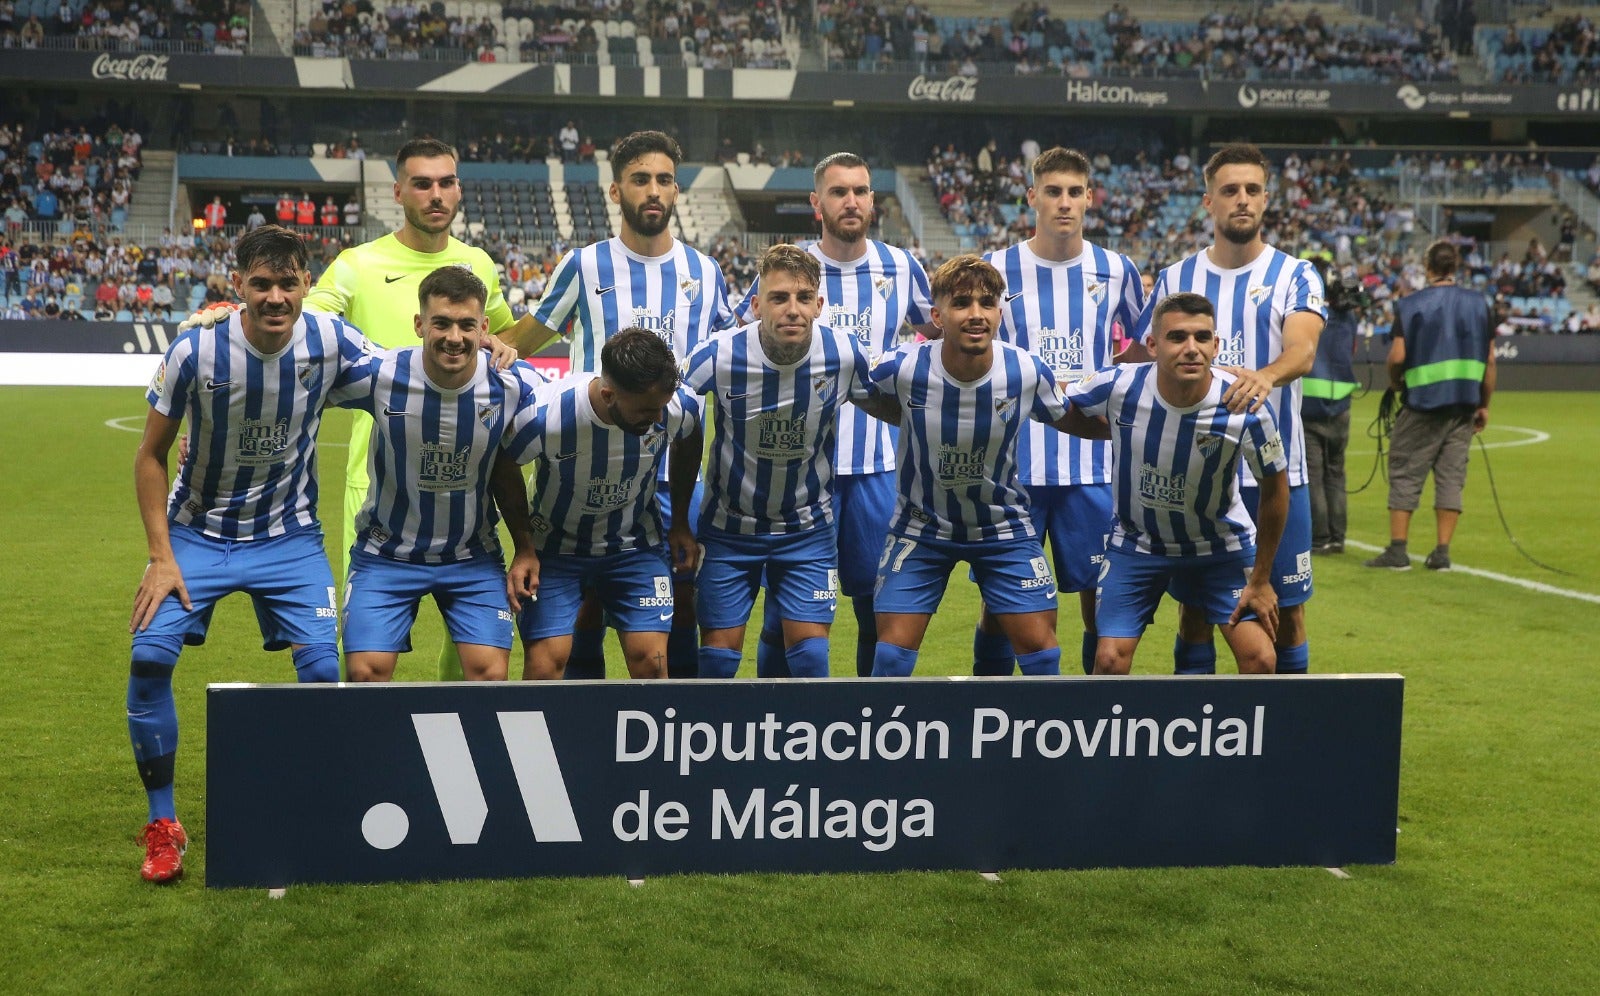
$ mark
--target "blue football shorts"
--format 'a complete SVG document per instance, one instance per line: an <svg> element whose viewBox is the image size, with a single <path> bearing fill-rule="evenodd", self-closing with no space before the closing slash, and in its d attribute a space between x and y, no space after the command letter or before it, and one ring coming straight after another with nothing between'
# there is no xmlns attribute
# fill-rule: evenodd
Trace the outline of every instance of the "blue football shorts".
<svg viewBox="0 0 1600 996"><path fill-rule="evenodd" d="M452 642L510 648L512 644L512 617L507 599L505 566L489 557L442 564L421 564L390 559L357 549L351 551L342 618L343 647L346 652L410 652L410 635L422 597L431 595L439 608Z"/></svg>
<svg viewBox="0 0 1600 996"><path fill-rule="evenodd" d="M696 579L696 614L702 628L727 629L744 625L750 616L757 588L764 574L769 598L776 598L780 618L803 622L832 623L837 606L838 572L836 565L836 533L833 525L827 523L803 532L785 535L749 536L706 530L699 537L703 555Z"/></svg>

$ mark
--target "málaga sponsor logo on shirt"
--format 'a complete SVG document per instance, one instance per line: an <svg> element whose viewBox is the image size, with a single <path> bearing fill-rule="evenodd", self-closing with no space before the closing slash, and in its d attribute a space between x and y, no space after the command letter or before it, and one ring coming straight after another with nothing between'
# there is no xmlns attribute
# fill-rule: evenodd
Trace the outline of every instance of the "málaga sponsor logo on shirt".
<svg viewBox="0 0 1600 996"><path fill-rule="evenodd" d="M807 449L807 413L792 414L779 412L762 413L757 425L757 439L751 448L757 456L770 459L787 461L795 458Z"/></svg>
<svg viewBox="0 0 1600 996"><path fill-rule="evenodd" d="M1084 350L1084 336L1081 328L1075 328L1069 331L1046 328L1039 330L1037 341L1037 354L1049 369L1056 372L1081 370L1083 366Z"/></svg>
<svg viewBox="0 0 1600 996"><path fill-rule="evenodd" d="M1169 474L1148 463L1143 463L1140 468L1138 486L1138 492L1141 503L1147 507L1182 511L1186 506L1186 474Z"/></svg>
<svg viewBox="0 0 1600 996"><path fill-rule="evenodd" d="M914 101L950 102L970 103L976 100L978 80L974 77L954 76L943 79L932 78L919 74L910 81L907 91L907 98Z"/></svg>
<svg viewBox="0 0 1600 996"><path fill-rule="evenodd" d="M982 482L985 475L987 447L980 447L970 451L947 444L941 444L938 451L937 468L937 477L942 486L949 489L971 486Z"/></svg>
<svg viewBox="0 0 1600 996"><path fill-rule="evenodd" d="M166 82L170 56L165 55L142 54L128 58L117 58L107 53L102 53L93 62L91 68L92 79L100 80L143 81Z"/></svg>

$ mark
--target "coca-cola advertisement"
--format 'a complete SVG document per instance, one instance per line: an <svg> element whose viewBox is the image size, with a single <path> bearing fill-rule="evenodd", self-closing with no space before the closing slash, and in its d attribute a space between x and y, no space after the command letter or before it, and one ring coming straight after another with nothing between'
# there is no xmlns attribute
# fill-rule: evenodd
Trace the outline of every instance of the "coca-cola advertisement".
<svg viewBox="0 0 1600 996"><path fill-rule="evenodd" d="M92 79L104 80L166 82L170 56L145 53L129 57L119 57L103 52L94 61L91 68Z"/></svg>
<svg viewBox="0 0 1600 996"><path fill-rule="evenodd" d="M908 99L916 101L951 102L970 103L976 100L978 80L974 77L954 76L943 79L932 79L920 74L912 79L907 90Z"/></svg>

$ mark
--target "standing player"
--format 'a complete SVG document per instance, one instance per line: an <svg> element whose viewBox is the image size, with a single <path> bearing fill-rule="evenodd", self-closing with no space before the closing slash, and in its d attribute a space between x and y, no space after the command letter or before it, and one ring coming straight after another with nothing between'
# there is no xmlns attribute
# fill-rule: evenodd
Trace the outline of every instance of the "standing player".
<svg viewBox="0 0 1600 996"><path fill-rule="evenodd" d="M1016 650L1019 668L1027 675L1059 674L1060 653L1056 638L1056 588L1016 473L1018 440L1024 420L1047 422L1062 431L1105 432L1088 419L1068 411L1044 362L1014 346L994 341L1005 284L998 270L975 255L961 255L947 262L934 274L932 318L942 332L942 340L906 345L884 356L871 370L872 386L900 409L898 502L879 564L875 596L878 638L873 675L909 676L932 614L958 560L970 563L983 598Z"/></svg>
<svg viewBox="0 0 1600 996"><path fill-rule="evenodd" d="M1154 305L1149 343L1156 362L1110 368L1066 388L1067 401L1088 415L1116 421L1111 440L1115 469L1115 519L1099 579L1095 674L1128 674L1141 636L1167 589L1221 628L1242 673L1272 673L1274 666L1273 636L1277 622L1277 597L1272 584L1272 561L1288 509L1287 467L1270 404L1242 414L1230 412L1220 401L1234 376L1211 367L1217 347L1212 304L1202 295L1179 292ZM1236 491L1236 474L1241 459L1250 466L1260 489L1259 536Z"/></svg>
<svg viewBox="0 0 1600 996"><path fill-rule="evenodd" d="M1036 213L1036 232L1031 239L985 256L1004 275L1007 289L998 337L1041 358L1059 385L1070 384L1113 364L1115 329L1132 330L1145 304L1140 272L1128 258L1084 240L1081 224L1092 199L1090 162L1081 153L1056 146L1035 158L1027 201ZM1081 650L1083 672L1093 671L1096 651L1095 586L1112 520L1111 466L1108 445L1104 441L1065 436L1044 425L1030 424L1019 450L1019 481L1025 486L1034 522L1050 541L1058 590L1078 593L1084 629ZM974 637L974 674L1011 674L1015 655L986 607Z"/></svg>
<svg viewBox="0 0 1600 996"><path fill-rule="evenodd" d="M930 338L938 334L929 318L931 303L927 275L911 253L866 237L875 213L870 169L864 159L847 151L826 156L815 165L811 204L821 221L822 237L807 250L819 260L822 272L820 325L854 334L871 362L897 345L901 326L908 323ZM872 592L877 572L874 552L881 549L894 508L895 438L888 425L853 407L839 411L834 488L841 590L851 601L858 625L856 664L858 676L871 674L877 638ZM762 674L785 674L782 631L775 600L767 599L757 665ZM742 320L753 320L760 291L759 278L738 310Z"/></svg>
<svg viewBox="0 0 1600 996"><path fill-rule="evenodd" d="M842 405L868 397L866 353L852 334L814 324L819 310L820 266L816 259L796 246L777 244L761 260L757 323L708 339L690 354L683 385L691 394L712 396L717 431L698 528L697 616L702 626L699 677L731 678L737 673L746 624L765 570L769 598L779 609L790 674L797 677L828 677L829 632L837 600L837 543L832 500L834 437ZM698 470L703 445L698 433L682 446L686 465L673 467L674 504L682 508ZM670 537L675 566L690 569L697 559L696 536L686 520L674 521Z"/></svg>
<svg viewBox="0 0 1600 996"><path fill-rule="evenodd" d="M1255 145L1233 144L1218 150L1203 168L1207 191L1202 199L1216 230L1214 244L1161 271L1150 302L1179 291L1199 293L1211 301L1216 311L1217 364L1235 377L1221 399L1231 412L1254 411L1270 401L1285 445L1290 487L1289 514L1272 573L1281 617L1276 635L1277 673L1305 673L1310 662L1303 606L1312 596L1310 500L1306 485L1300 378L1311 370L1326 312L1323 285L1310 261L1289 256L1264 242L1261 232L1268 196L1269 163ZM1215 673L1215 651L1210 626L1198 610L1183 606L1175 649L1176 673ZM1252 513L1258 507L1259 490L1246 478L1241 496ZM1137 330L1138 339L1149 331L1151 308L1148 303Z"/></svg>
<svg viewBox="0 0 1600 996"><path fill-rule="evenodd" d="M615 174L608 195L621 209L620 235L567 253L554 269L527 336L517 344L524 355L542 346L570 323L571 371L594 373L603 342L623 328L640 327L657 333L681 361L704 339L733 323L724 278L717 262L673 237L670 226L678 194L676 169L683 156L676 140L656 130L630 133L616 144L610 160ZM694 677L698 670L697 645L691 585L680 584L668 658L673 677ZM603 629L591 603L585 604L567 673L570 678L604 678ZM670 525L675 511L669 504L663 510Z"/></svg>
<svg viewBox="0 0 1600 996"><path fill-rule="evenodd" d="M424 345L396 351L373 361L358 384L335 395L336 403L377 416L369 459L372 487L358 516L343 609L343 641L347 673L352 681L390 680L399 654L410 649L409 633L423 595L431 595L441 610L467 679L504 680L513 636L505 567L490 497L491 472L502 441L517 422L531 416L540 377L525 365L496 372L478 347L488 290L480 279L465 268L444 265L422 280L414 328ZM500 478L516 492L500 501L524 511L527 499L519 472Z"/></svg>
<svg viewBox="0 0 1600 996"><path fill-rule="evenodd" d="M133 635L127 713L133 751L150 803L142 876L160 883L181 877L186 835L175 816L173 782L178 725L171 684L182 646L203 644L216 601L237 590L252 595L266 650L290 648L299 681L338 680L335 589L317 516L316 434L327 397L366 365L372 344L337 318L301 313L309 282L306 246L297 233L266 224L238 239L232 284L244 307L210 329L191 329L174 340L147 393L151 409L135 461L135 485L151 558L135 597L130 629ZM168 495L167 455L186 417L190 446Z"/></svg>
<svg viewBox="0 0 1600 996"><path fill-rule="evenodd" d="M517 622L525 645L524 679L560 678L569 665L575 624L584 592L595 592L617 627L628 671L633 678L667 678L667 635L674 617L674 595L657 490L660 470L669 445L698 429L698 402L678 385L678 359L653 329L626 328L606 339L600 350L601 372L575 372L542 390L538 407L505 444L507 455L519 464L537 460L535 498L527 523L505 510L514 536L526 529L541 559L537 599L521 604Z"/></svg>

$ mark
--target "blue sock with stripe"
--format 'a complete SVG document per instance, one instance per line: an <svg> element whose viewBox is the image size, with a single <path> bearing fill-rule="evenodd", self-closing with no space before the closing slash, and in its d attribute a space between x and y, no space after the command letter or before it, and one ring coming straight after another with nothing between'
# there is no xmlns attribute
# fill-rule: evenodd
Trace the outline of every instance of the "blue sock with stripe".
<svg viewBox="0 0 1600 996"><path fill-rule="evenodd" d="M574 630L572 647L563 678L575 680L601 680L605 678L604 640L606 629L602 627L595 629Z"/></svg>
<svg viewBox="0 0 1600 996"><path fill-rule="evenodd" d="M1017 665L1024 676L1060 675L1060 647L1053 647L1018 656Z"/></svg>
<svg viewBox="0 0 1600 996"><path fill-rule="evenodd" d="M336 645L330 643L305 645L291 652L298 683L317 683L336 682L340 680L338 651Z"/></svg>
<svg viewBox="0 0 1600 996"><path fill-rule="evenodd" d="M1174 650L1175 674L1186 675L1207 675L1216 673L1216 652L1214 643L1188 643L1180 637L1175 638Z"/></svg>
<svg viewBox="0 0 1600 996"><path fill-rule="evenodd" d="M880 642L875 645L875 659L871 677L905 677L912 675L918 656L918 651L904 648L890 644Z"/></svg>
<svg viewBox="0 0 1600 996"><path fill-rule="evenodd" d="M787 657L788 669L794 678L825 678L829 676L829 650L830 642L827 637L814 637L800 641L788 649Z"/></svg>
<svg viewBox="0 0 1600 996"><path fill-rule="evenodd" d="M975 627L973 643L973 656L974 660L972 672L975 676L1009 676L1013 673L1015 664L1015 654L1009 639L1002 633L990 634L984 632L981 627Z"/></svg>
<svg viewBox="0 0 1600 996"><path fill-rule="evenodd" d="M1287 648L1277 648L1277 674L1308 674L1309 662L1309 642L1304 642L1296 646Z"/></svg>
<svg viewBox="0 0 1600 996"><path fill-rule="evenodd" d="M128 727L138 772L147 794L148 820L176 819L173 785L178 734L178 722L172 686L172 676L182 644L179 637L144 637L134 643L126 701Z"/></svg>
<svg viewBox="0 0 1600 996"><path fill-rule="evenodd" d="M698 678L724 679L736 677L741 659L740 650L702 646L698 650Z"/></svg>

